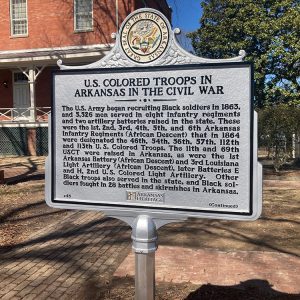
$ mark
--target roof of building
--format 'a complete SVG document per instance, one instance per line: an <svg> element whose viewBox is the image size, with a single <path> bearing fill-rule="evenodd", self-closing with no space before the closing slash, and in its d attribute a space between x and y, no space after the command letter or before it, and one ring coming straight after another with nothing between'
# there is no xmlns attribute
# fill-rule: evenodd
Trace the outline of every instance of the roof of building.
<svg viewBox="0 0 300 300"><path fill-rule="evenodd" d="M109 44L99 44L97 45L77 46L46 48L32 49L20 50L4 51L0 51L0 67L4 67L8 65L7 64L24 62L24 63L32 61L39 62L43 62L47 61L56 63L57 59L69 59L76 58L77 60L82 58L84 62L86 58L103 56L105 54L110 51L113 45Z"/></svg>

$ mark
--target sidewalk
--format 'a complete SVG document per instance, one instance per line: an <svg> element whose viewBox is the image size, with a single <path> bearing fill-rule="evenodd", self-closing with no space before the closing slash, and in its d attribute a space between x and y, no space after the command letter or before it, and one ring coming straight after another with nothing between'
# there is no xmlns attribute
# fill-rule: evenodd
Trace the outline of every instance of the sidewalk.
<svg viewBox="0 0 300 300"><path fill-rule="evenodd" d="M99 285L104 285L109 278L130 251L130 228L117 220L105 217L101 212L75 212L64 220L62 220L59 224L46 228L32 236L28 240L11 251L1 256L0 263L1 267L0 274L0 299L36 299L40 300L47 299L94 299L93 294L97 294Z"/></svg>

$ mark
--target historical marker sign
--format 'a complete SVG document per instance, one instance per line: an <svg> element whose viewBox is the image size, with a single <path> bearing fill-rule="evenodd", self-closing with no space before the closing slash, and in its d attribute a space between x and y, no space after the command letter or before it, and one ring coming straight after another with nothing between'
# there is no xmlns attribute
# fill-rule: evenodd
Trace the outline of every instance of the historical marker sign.
<svg viewBox="0 0 300 300"><path fill-rule="evenodd" d="M86 69L61 71L54 73L51 133L51 195L47 200L50 205L58 207L124 211L125 215L141 213L192 216L216 217L238 219L253 219L258 217L260 209L259 201L257 160L255 151L252 90L253 72L251 64L242 62L195 64L192 58L189 64L177 63L185 61L173 38L169 41L171 35L168 23L159 13L143 11L129 16L121 28L120 39L108 60L101 63L102 68L94 69L95 64ZM120 66L121 61L126 68ZM113 64L118 67L110 68Z"/></svg>

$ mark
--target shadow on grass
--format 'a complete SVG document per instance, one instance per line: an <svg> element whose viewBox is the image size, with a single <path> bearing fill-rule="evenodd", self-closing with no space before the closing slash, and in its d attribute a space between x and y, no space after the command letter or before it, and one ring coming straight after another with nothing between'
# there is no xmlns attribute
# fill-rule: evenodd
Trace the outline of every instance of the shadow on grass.
<svg viewBox="0 0 300 300"><path fill-rule="evenodd" d="M268 250L291 255L295 257L300 257L299 253L297 252L297 248L295 245L295 251L289 249L285 249L285 247L274 244L274 239L273 232L269 233L265 233L259 230L253 238L253 232L242 228L236 228L235 226L236 222L212 220L198 220L192 218L183 223L176 223L167 225L159 229L159 244L161 245L185 247L189 247L193 248L198 247L202 247L206 242L205 236L209 240L213 239L215 241L226 238L230 242L237 242L260 247L265 251ZM284 220L265 219L268 221L283 222ZM298 224L297 220L296 222L286 219L284 222Z"/></svg>
<svg viewBox="0 0 300 300"><path fill-rule="evenodd" d="M26 162L20 163L14 163L8 164L1 166L1 169L14 169L14 171L11 171L12 176L8 177L6 176L7 170L4 174L4 183L8 185L11 185L31 180L40 180L45 178L44 171L39 171L38 166L40 165L33 160L34 159L28 158Z"/></svg>
<svg viewBox="0 0 300 300"><path fill-rule="evenodd" d="M170 300L174 299L193 300L299 300L300 295L284 293L274 290L267 280L257 279L251 279L236 285L228 286L223 286L208 284L204 284L200 286L186 282L188 283L157 282L155 290L155 300ZM88 280L74 299L79 300L87 300L91 299L100 300L128 300L134 299L135 289L134 277L112 277L111 280L107 279L101 282L93 280Z"/></svg>
<svg viewBox="0 0 300 300"><path fill-rule="evenodd" d="M37 208L41 208L45 205L45 201L43 200L41 200L41 201L33 203L26 204L21 206L19 206L9 211L1 216L0 217L0 225L8 220L12 218L17 214L19 214L25 211L26 211ZM17 221L19 220L14 220ZM38 217L37 215L36 217Z"/></svg>
<svg viewBox="0 0 300 300"><path fill-rule="evenodd" d="M8 185L14 185L23 182L31 181L36 180L41 180L45 179L45 174L43 173L39 173L35 174L25 174L27 175L22 174L12 177L4 183L6 183Z"/></svg>
<svg viewBox="0 0 300 300"><path fill-rule="evenodd" d="M270 284L267 280L256 279L252 279L233 286L222 286L207 284L203 285L199 288L193 292L188 295L184 300L221 300L241 300L239 299L248 300L256 300L254 299L263 300L299 300L300 295L283 293L278 291L274 290Z"/></svg>
<svg viewBox="0 0 300 300"><path fill-rule="evenodd" d="M83 241L86 236L92 236L95 238L99 235L103 237L103 238L108 237L108 232L120 233L124 232L128 232L128 236L124 238L120 238L117 240L113 238L108 239L105 243L111 244L115 244L125 242L130 242L129 226L121 225L121 221L112 220L111 218L107 217L101 217L101 218L86 223L82 225L73 225L70 217L69 219L71 222L60 223L58 228L55 230L40 236L28 240L17 244L12 247L10 246L4 246L0 247L0 253L3 253L7 251L16 250L57 240L57 239L68 240L74 239L77 240L80 236ZM117 226L112 223L120 222ZM101 231L99 231L99 227L101 227Z"/></svg>

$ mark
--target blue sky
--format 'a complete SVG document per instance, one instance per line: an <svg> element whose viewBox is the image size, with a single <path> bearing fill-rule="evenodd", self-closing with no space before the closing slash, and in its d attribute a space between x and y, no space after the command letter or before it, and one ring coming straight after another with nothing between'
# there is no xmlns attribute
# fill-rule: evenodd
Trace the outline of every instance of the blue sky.
<svg viewBox="0 0 300 300"><path fill-rule="evenodd" d="M200 27L199 26L199 22L201 15L201 11L200 0L167 0L167 1L169 5L173 10L172 19L172 23L173 27L179 27L182 31L186 32L190 32L195 30Z"/></svg>

